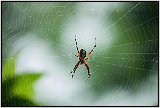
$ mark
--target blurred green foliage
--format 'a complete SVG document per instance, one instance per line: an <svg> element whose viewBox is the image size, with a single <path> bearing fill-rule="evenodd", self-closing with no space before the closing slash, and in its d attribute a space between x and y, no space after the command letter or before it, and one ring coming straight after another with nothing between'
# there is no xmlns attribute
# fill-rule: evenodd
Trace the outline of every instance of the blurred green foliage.
<svg viewBox="0 0 160 108"><path fill-rule="evenodd" d="M2 80L4 80L8 78L9 77L11 77L15 75L15 71L14 73L15 69L15 65L14 67L15 61L14 59L10 59L4 64L2 64L2 74L3 72L2 76Z"/></svg>
<svg viewBox="0 0 160 108"><path fill-rule="evenodd" d="M146 2L142 2L141 5L134 9L117 23L118 24L113 25L112 31L117 31L115 35L116 35L116 37L115 41L109 50L108 52L106 49L106 53L101 53L98 57L97 55L95 61L90 61L92 65L93 64L99 64L99 71L93 74L96 76L96 80L95 78L92 83L96 83L99 82L98 84L94 85L92 89L96 95L95 98L103 96L104 94L108 92L108 93L114 89L116 89L114 83L116 82L117 87L121 88L125 88L130 85L132 85L133 86L126 89L132 94L137 92L135 91L138 91L137 86L141 86L141 81L145 79L147 80L149 75L154 74L158 77L157 73L153 72L152 68L154 67L157 71L159 69L158 68L155 62L158 58L158 17L159 15L158 10L158 6L156 2L152 3ZM122 8L124 9L119 11L115 10L112 12L108 19L112 22L115 22L119 20L119 18L126 14L129 10L137 4L137 2L133 3L134 2L128 2L126 7ZM97 67L92 66L93 70L97 70ZM106 75L101 75L102 73ZM108 57L109 58L104 58L104 57ZM143 17L146 16L148 17Z"/></svg>
<svg viewBox="0 0 160 108"><path fill-rule="evenodd" d="M33 96L34 92L33 87L34 82L42 75L38 74L31 74L27 72L26 74L18 75L15 74L15 60L13 59L8 59L6 63L2 65L2 97L2 106L29 106L38 105L33 102Z"/></svg>

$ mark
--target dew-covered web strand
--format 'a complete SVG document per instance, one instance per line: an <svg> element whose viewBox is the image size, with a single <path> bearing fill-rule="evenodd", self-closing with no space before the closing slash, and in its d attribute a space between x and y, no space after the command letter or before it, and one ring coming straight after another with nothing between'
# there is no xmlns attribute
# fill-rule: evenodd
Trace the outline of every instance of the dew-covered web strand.
<svg viewBox="0 0 160 108"><path fill-rule="evenodd" d="M68 57L69 51L68 53L66 48L65 50L65 46L61 44L54 44L54 47L61 48L59 49L64 50L65 54L53 56L48 56L52 59L59 58L63 56L64 57ZM4 79L4 81L11 79L13 79L17 77L23 76L23 74L17 74L16 76L12 76ZM4 100L2 100L2 102L5 106L5 102L14 97L15 96L17 95L12 95L8 97L3 98L5 99ZM8 62L6 61L11 60L14 60L16 58L9 58L5 59L2 59L3 62L4 60L7 64ZM71 60L77 60L75 58L71 58L70 60L69 58L70 62L74 62ZM64 63L67 63L68 61L69 60L64 60ZM70 57L75 55L73 54L71 54ZM8 67L10 66L6 64ZM26 85L27 87L27 83L26 81ZM52 43L52 45L53 45L53 44ZM29 103L29 102L28 101L28 103Z"/></svg>
<svg viewBox="0 0 160 108"><path fill-rule="evenodd" d="M11 24L13 23L10 24L3 19L4 21L3 27L7 27L7 28L4 32L3 30L2 39L6 41L3 41L3 43L7 43L9 44L6 44L5 48L7 49L16 43L17 42L12 41L12 43L10 43L8 41L13 39L15 39L13 38L17 36L17 34L13 35L13 36L8 38L7 36L11 34L14 30L20 29L20 33L18 34L21 34L25 32L26 25L24 24L21 28L17 28L19 27L14 25L18 25L19 22L17 22L23 20L21 19L14 19L11 21L16 20L16 21L17 24L13 25ZM40 16L41 13L38 14L40 7L37 6L39 5L34 4L34 5L32 4L28 12L27 12L21 8L21 4L17 3L19 4L13 4L11 5L21 13L19 14L22 14L26 16L28 18L30 18L34 16L37 18ZM51 47L52 47L52 45L55 47L56 47L62 50L65 50L65 54L61 55L51 56L51 58L55 57L59 57L62 56L68 57L68 54L70 54L65 48L65 46L61 44L51 43L51 45L48 46ZM5 97L3 101L2 99L2 102L5 106L5 102L9 100L10 99L16 95L13 95L9 97ZM63 16L55 16L48 20L54 20L54 24L58 18ZM18 75L11 77L6 78L5 80L7 80L18 77L22 76L23 75L19 74ZM56 6L56 8L65 8L67 6L71 5L71 3L69 3L65 6ZM41 8L45 14L47 12L47 8L50 8L48 7L43 7ZM38 22L38 18L36 21L37 22L28 22L30 25L38 23L42 24L40 23L42 22ZM11 59L15 59L13 58L4 58L1 60L7 63L7 60ZM9 16L5 13L7 13L8 12L4 13L6 19ZM68 14L68 16L74 14L73 12L70 12L70 14ZM26 7L26 10L30 4L29 2ZM13 16L10 16L11 20ZM21 38L20 36L19 40L23 38L23 37ZM52 40L54 40L54 37L52 37ZM68 11L72 10L72 8L68 8L71 9ZM9 6L6 8L10 8ZM27 83L26 81L26 85L27 87ZM12 51L11 54L9 55L12 55ZM43 8L44 8L46 9L42 9ZM45 16L44 19L45 21ZM5 38L7 37L8 39ZM72 56L74 55L69 55ZM30 36L29 38L31 38ZM45 36L44 38L46 38ZM35 16L36 15L38 16ZM28 102L29 104L29 101Z"/></svg>
<svg viewBox="0 0 160 108"><path fill-rule="evenodd" d="M108 27L104 30L100 31L99 34L101 33L105 33L112 28L122 19L127 15L135 8L142 2L140 2L135 5L130 9L123 15L117 20L116 21L112 23L112 25ZM112 11L112 10L111 9L111 11Z"/></svg>
<svg viewBox="0 0 160 108"><path fill-rule="evenodd" d="M19 18L17 19L11 18L15 16L12 15L8 17L11 19L13 19L12 21L15 20L15 24L13 25L12 26L12 22L10 23L6 22L4 18L7 18L8 16L9 15L5 13L7 13L6 11L4 14L3 22L4 21L3 25L4 29L6 27L8 28L4 30L6 31L3 31L2 35L2 39L6 41L3 41L4 44L5 42L6 46L5 45L4 49L8 49L9 48L17 42L12 41L11 43L7 42L13 39L17 36L18 36L18 34L14 34L13 36L8 38L8 35L11 35L14 30L18 30L19 29L20 32L18 33L21 34L25 32L26 25L25 24L20 28L17 27L19 26L17 26L19 22L17 22L23 20ZM39 9L41 8L37 6L39 5L35 5L37 4L31 6L29 10L31 11L26 12L24 8L24 11L21 7L23 6L19 3L16 4L14 3L11 5L21 13L19 14L22 14L29 18L31 18L31 17L36 15L37 13L37 19L40 14L37 12L39 12L38 8ZM10 95L12 96L3 98L2 102L4 106L6 104L4 103L15 96L16 95ZM4 81L18 77L22 76L23 75L19 74L18 75L6 78ZM5 62L5 64L7 64L9 59L15 59L13 58L4 58L1 60ZM47 11L47 7L42 7L46 9L41 9L45 11L42 12L46 13ZM8 9L6 10L9 11L10 6L7 6L7 3L6 5ZM29 21L30 25L33 24L33 25L36 23L32 22L34 23L30 23ZM29 4L31 3L28 3L26 8L27 9ZM24 37L20 37L19 40L22 38ZM12 55L12 52L9 54ZM27 87L27 83L26 81L26 85ZM59 48L63 49L62 47ZM59 7L62 8L64 7ZM49 19L52 20L54 19ZM3 5L5 5L4 3ZM9 66L8 64L7 66ZM58 44L57 45L58 47ZM29 101L28 102L29 104Z"/></svg>
<svg viewBox="0 0 160 108"><path fill-rule="evenodd" d="M116 23L117 23L122 19L128 14L142 2L140 2L138 3L130 9L123 15L117 20L115 22L114 21L112 25L108 27L104 30L102 30L97 34L101 34L104 33L113 28L113 25L114 27ZM95 50L98 52L98 49ZM98 53L95 54L98 56ZM109 14L108 17L110 16ZM115 8L114 6L113 8ZM111 11L113 10L109 10ZM112 12L108 12L110 13ZM105 23L105 20L104 21ZM113 47L114 47L114 46L113 45ZM99 66L99 65L98 64L98 66Z"/></svg>
<svg viewBox="0 0 160 108"><path fill-rule="evenodd" d="M122 57L118 59L122 60L126 60L130 62L131 61L133 62L138 60L141 61L149 62L153 62L153 65L155 65L159 62L155 59L148 60L144 59L140 59L126 58L125 55L131 54L132 55L157 55L158 53L153 52L149 53L145 53L145 50L144 52L140 52L126 53L122 53L118 52L116 53L112 53L110 54L118 55L120 54L124 56ZM128 65L128 63L125 65L118 64L106 63L102 61L101 64L94 64L94 66L98 67L96 68L95 68L94 72L99 72L100 69L98 68L102 65L106 65L110 66L109 65L113 66L126 68L131 69L131 68L135 70L148 71L157 73L158 71L158 70L156 71L145 69L142 67L143 68L132 67ZM130 85L131 87L131 88L137 85L137 83L139 79L138 78L135 83L135 78L134 81L132 76L125 76L124 76L122 72L118 73L110 73L108 71L107 75L105 72L100 73L107 77L105 78L110 78L110 74L112 78L112 76L113 74L117 74L117 76L121 76L126 77L131 80L128 85L127 83L125 89L129 88ZM102 29L100 33L105 33L106 32L109 30L111 30L113 26L114 26L118 23L133 10L142 3L140 2L138 3L129 10L110 26L106 29L103 31ZM117 47L127 46L147 43L145 44L146 46L149 42L153 42L153 43L159 39L155 39L151 40L137 41L136 42L121 44L109 47L108 49L116 47L119 48ZM149 19L141 23L134 26L123 31L118 34L117 35L117 36L121 34L128 32L126 31L131 31L131 30L141 26L157 19L159 17L157 16L154 17ZM114 59L114 58L109 56L105 56L104 59L104 60L109 59ZM93 86L98 83L101 83L101 81L97 81L94 85L93 83L88 86L89 87ZM97 48L96 50L96 56L102 56L98 53L99 51ZM96 77L97 76L92 76L91 79L95 79ZM116 85L115 84L115 89L117 88L118 81ZM141 74L143 77L143 72ZM103 49L107 49L105 48L100 48ZM129 75L130 75L130 71L129 70ZM114 72L113 70L112 72ZM114 90L116 91L118 90L116 90Z"/></svg>
<svg viewBox="0 0 160 108"><path fill-rule="evenodd" d="M108 31L110 29L117 23L122 19L128 14L141 3L138 3L134 6L128 11L123 15L121 16L123 17L121 17L116 21L113 23L114 24L109 27L107 28L109 28ZM130 29L130 30L134 28L135 27L142 25L142 24L147 22L150 21L149 19L148 21L146 21L142 23L131 28ZM141 54L141 53L126 53L127 54ZM121 66L123 65L114 64L110 64L113 65ZM117 46L113 46L111 47L116 47L121 46L123 45L119 45ZM137 43L129 43L131 44L135 44L140 42L135 42ZM119 58L122 59L129 59L127 58ZM105 65L105 62L102 62L102 65L104 63ZM129 68L133 68L135 67L127 67ZM99 65L94 65L97 66L101 66ZM122 53L122 54L126 54L124 53ZM146 53L146 54L150 54L148 53ZM99 55L97 54L96 54L97 56ZM138 69L140 68L135 68L137 69ZM124 32L123 30L122 33ZM153 40L148 40L151 41ZM119 53L114 53L117 54ZM109 57L104 57L107 58ZM124 45L126 45L125 43ZM129 45L128 43L127 45ZM144 54L143 52L142 55L143 54ZM142 40L142 42L143 42L143 41ZM112 52L112 54L113 54L113 53ZM111 57L110 56L110 58L111 58ZM157 62L157 61L156 60L156 62ZM126 66L125 65L125 67L126 67ZM143 69L142 68L142 70L143 70ZM144 68L144 70L145 70L145 69Z"/></svg>
<svg viewBox="0 0 160 108"><path fill-rule="evenodd" d="M94 80L99 76L94 76L94 74L92 73L100 72L99 69L100 71L99 67L107 65L109 66L109 65L118 67L129 68L129 69L132 68L136 70L149 71L154 72L154 71L141 68L138 68L125 65L108 63L105 63L105 60L110 59L112 60L115 59L108 55L107 57L106 55L100 65L95 63L94 66L96 66L95 70L91 69L91 75L90 80ZM65 47L65 45L61 44L56 44L56 42L54 43L49 43L51 48L54 47L58 48L59 50L63 50L65 53L61 55L51 56L51 58L55 57L59 58L62 56L66 58L70 57L69 60L70 62L73 62L73 59L74 58L75 64L76 62L76 60L74 55L77 54L76 48L74 44L72 47L75 47L73 53L69 52ZM139 2L130 9L110 26L100 31L99 34L104 33L105 33L113 28L117 24L137 7L140 6L141 2ZM133 62L137 60L148 61L153 61L151 60L142 59L138 59L128 58L124 56L127 54L138 54L136 55L143 54L159 54L154 52L152 53L146 53L142 52L142 53L137 52L131 53L122 53L118 52L116 53L110 53L114 55L122 54L120 55L124 57L118 58L118 59L130 61L130 60ZM39 9L41 9L38 6L34 5L30 7L30 11L27 13L18 6L18 4L13 6L15 7L28 17L33 16L35 15L33 14L38 14ZM109 49L111 48L127 46L143 44L144 44L145 42L147 47L147 43L151 42L158 41L158 39L154 39L154 40L137 41L132 43L126 43L113 46L109 47ZM117 35L117 36L124 33L124 35L128 31L132 30L154 20L158 18L158 16L151 18L150 19L145 21L130 28L126 29L118 34ZM5 39L12 31L11 29L13 28L16 29L16 27L6 22L5 21L4 26L9 26L9 28L7 28L7 30L2 33L2 39ZM118 73L109 73L108 71L107 75L105 72L101 72L106 78L110 79L110 76L111 78L113 74L116 74L117 76L121 76L125 77L122 72ZM126 77L132 81L124 87L129 88L130 85L132 87L137 84L136 83L135 80L131 80L133 79L132 76L128 76ZM95 57L96 56L102 56L98 53L99 51L98 47L97 46L93 52ZM115 91L118 91L118 82L124 83L122 78L121 82L119 79L117 82L115 82ZM88 88L95 85L99 83L99 85L103 80L104 79L101 79L102 81L98 81L94 84L92 82L89 86L88 84ZM14 96L13 94L11 97L4 98L6 99L1 101L3 103ZM84 67L83 70L86 75L85 77L84 75L84 80L86 79L87 75L87 71ZM25 25L23 25L24 27L21 28L21 33L23 33L25 31ZM75 13L72 11L66 16L71 16ZM59 16L51 19L48 20L55 20L62 16ZM18 35L15 35L6 40L13 40L11 39L15 37ZM71 3L67 3L66 7L70 7ZM44 12L44 13L47 12L47 7L45 7ZM157 60L153 60L157 65L158 61ZM73 10L72 9L73 8L68 8L71 10L67 10L69 11ZM68 62L69 61L68 60L64 60L64 62ZM50 39L54 40L54 36ZM5 46L5 47L9 47L12 45L7 45L9 46ZM91 58L92 61L97 60ZM20 76L22 75L16 75L18 76L13 76L15 77ZM109 13L113 12L112 11L111 9ZM11 32L8 33L7 31L9 31L11 30ZM71 65L70 67L72 67L72 66L70 63L67 64ZM2 59L4 61L8 59ZM39 16L40 15L37 15L37 19ZM79 78L78 76L75 78ZM44 19L42 20L45 20L45 16ZM15 43L13 42L14 43L9 43L11 44ZM44 38L46 38L45 35ZM71 56L74 56L72 58ZM112 91L113 93L114 91L114 90ZM65 7L60 7L63 8ZM108 17L110 16L109 14ZM20 20L22 19L17 19ZM81 67L80 70L82 69ZM42 8L44 8L43 6ZM102 47L101 49L103 49ZM114 72L113 70L112 72ZM156 70L155 72L157 72ZM21 8L21 5L20 6ZM34 11L31 11L32 10ZM104 21L105 23L105 20ZM74 42L74 39L73 40ZM72 71L72 68L71 69ZM133 81L135 82L132 82Z"/></svg>

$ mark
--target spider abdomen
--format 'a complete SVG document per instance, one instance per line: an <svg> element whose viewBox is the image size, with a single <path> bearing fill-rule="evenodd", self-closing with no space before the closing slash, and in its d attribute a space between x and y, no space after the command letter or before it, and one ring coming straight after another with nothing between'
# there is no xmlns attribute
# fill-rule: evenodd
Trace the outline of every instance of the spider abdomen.
<svg viewBox="0 0 160 108"><path fill-rule="evenodd" d="M86 56L86 51L83 49L81 49L80 52L80 56L81 58L85 58Z"/></svg>

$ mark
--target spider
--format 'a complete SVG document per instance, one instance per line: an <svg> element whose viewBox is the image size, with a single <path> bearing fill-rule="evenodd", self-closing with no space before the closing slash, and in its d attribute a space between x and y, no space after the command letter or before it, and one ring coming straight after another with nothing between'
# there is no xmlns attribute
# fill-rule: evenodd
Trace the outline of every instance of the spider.
<svg viewBox="0 0 160 108"><path fill-rule="evenodd" d="M79 64L81 64L82 65L83 63L88 71L88 76L86 80L88 80L90 76L89 66L88 65L85 61L89 59L88 58L89 56L96 46L96 37L95 40L95 44L92 50L86 55L86 51L83 49L82 48L79 52L76 39L76 35L75 34L75 39L76 47L78 54L78 56L76 55L74 56L78 57L78 62L77 63L74 68L71 72L72 74L73 72L72 77L72 79L74 75L77 68L78 68Z"/></svg>

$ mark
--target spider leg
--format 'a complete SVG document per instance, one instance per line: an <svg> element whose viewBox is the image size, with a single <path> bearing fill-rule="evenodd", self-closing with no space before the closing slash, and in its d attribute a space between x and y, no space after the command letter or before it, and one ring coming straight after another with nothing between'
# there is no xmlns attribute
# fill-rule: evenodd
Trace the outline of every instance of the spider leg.
<svg viewBox="0 0 160 108"><path fill-rule="evenodd" d="M88 54L88 56L89 56L96 46L96 37L95 39L95 44L93 48Z"/></svg>
<svg viewBox="0 0 160 108"><path fill-rule="evenodd" d="M88 56L83 59L85 60L89 60Z"/></svg>
<svg viewBox="0 0 160 108"><path fill-rule="evenodd" d="M77 55L74 56L79 57Z"/></svg>
<svg viewBox="0 0 160 108"><path fill-rule="evenodd" d="M76 36L75 34L75 39L77 51L79 54L78 46L77 45Z"/></svg>
<svg viewBox="0 0 160 108"><path fill-rule="evenodd" d="M76 70L78 67L80 63L80 61L78 61L74 68L71 72L72 74L73 72L72 79L74 75Z"/></svg>
<svg viewBox="0 0 160 108"><path fill-rule="evenodd" d="M84 62L86 69L87 67L88 72L88 76L86 80L88 80L90 76L90 73L88 64Z"/></svg>

